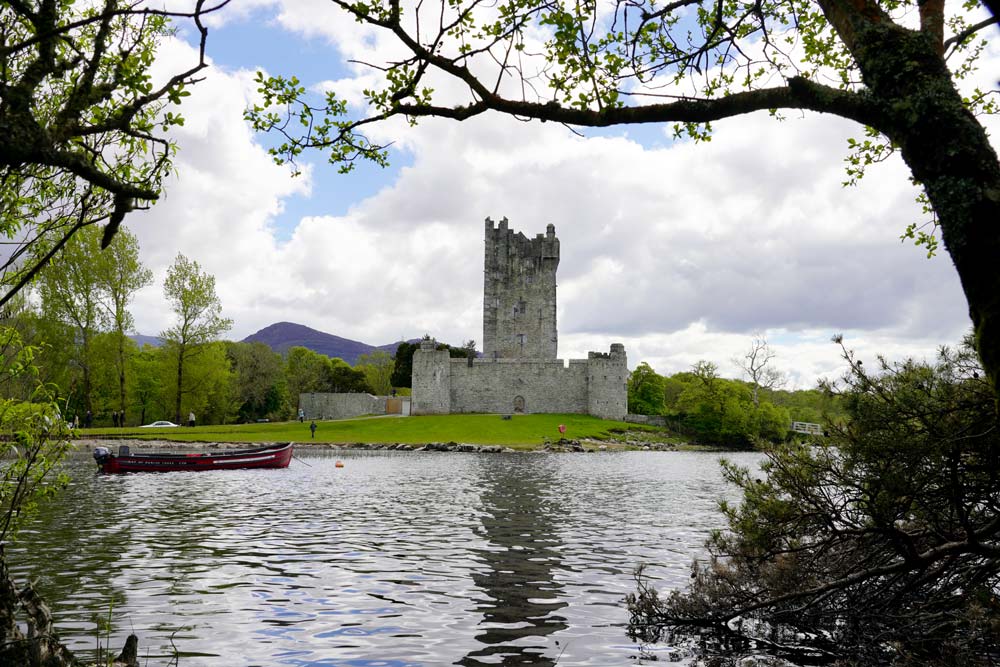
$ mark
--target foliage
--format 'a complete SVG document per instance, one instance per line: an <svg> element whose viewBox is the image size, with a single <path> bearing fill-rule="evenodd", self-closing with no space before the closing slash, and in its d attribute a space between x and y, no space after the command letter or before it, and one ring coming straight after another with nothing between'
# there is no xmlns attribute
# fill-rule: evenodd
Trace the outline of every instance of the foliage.
<svg viewBox="0 0 1000 667"><path fill-rule="evenodd" d="M0 233L13 243L0 268L6 288L0 303L6 303L77 231L107 220L101 244L107 247L126 214L158 199L162 181L170 169L173 150L165 131L184 120L170 105L178 105L204 64L205 30L201 16L218 8L198 1L190 12L162 11L117 0L103 0L99 3L49 0L19 0L0 4ZM170 18L191 18L201 39L198 61L156 86L150 73L159 40L171 32Z"/></svg>
<svg viewBox="0 0 1000 667"><path fill-rule="evenodd" d="M769 399L775 404L788 410L791 420L825 424L842 422L845 416L840 395L822 389L793 390L778 390L766 393Z"/></svg>
<svg viewBox="0 0 1000 667"><path fill-rule="evenodd" d="M375 350L370 355L366 354L360 355L355 366L364 373L367 383L375 395L387 395L391 392L392 386L391 378L394 372L394 361L388 353L380 350Z"/></svg>
<svg viewBox="0 0 1000 667"><path fill-rule="evenodd" d="M790 421L787 411L768 402L754 403L752 390L743 383L718 377L712 364L703 364L679 396L673 412L683 427L690 432L701 442L740 448L750 448L759 440L782 442L786 437Z"/></svg>
<svg viewBox="0 0 1000 667"><path fill-rule="evenodd" d="M3 545L17 537L18 531L41 501L53 495L66 480L55 472L69 448L69 430L47 388L36 384L36 390L29 400L0 398L0 429L5 445L5 456L0 468L0 664L30 664L29 660L38 656L46 658L46 665L64 665L72 656L50 635L47 609L29 585L19 591L8 570ZM0 340L5 353L0 373L5 376L37 376L33 364L36 349L24 345L17 331L4 327L0 332ZM16 620L20 609L29 623L28 637L24 636Z"/></svg>
<svg viewBox="0 0 1000 667"><path fill-rule="evenodd" d="M7 456L0 473L0 543L16 538L17 531L40 499L51 494L58 486L59 479L51 480L51 474L68 450L69 431L46 387L39 386L28 401L6 398L0 400L0 433L6 435ZM36 349L23 344L18 333L11 328L1 328L0 340L7 353L3 356L0 372L4 376L28 376L37 375L33 365Z"/></svg>
<svg viewBox="0 0 1000 667"><path fill-rule="evenodd" d="M340 358L331 358L326 366L321 391L335 393L371 393L372 389L367 382L365 374L362 370L353 368Z"/></svg>
<svg viewBox="0 0 1000 667"><path fill-rule="evenodd" d="M789 411L770 401L770 392L758 390L756 396L752 385L720 377L716 364L699 360L691 370L666 377L660 376L644 362L633 371L628 384L629 398L629 411L634 413L667 416L673 429L701 443L749 449L760 439L778 443L786 438L790 421Z"/></svg>
<svg viewBox="0 0 1000 667"><path fill-rule="evenodd" d="M128 308L136 291L151 283L153 274L139 262L137 240L124 229L102 251L100 230L95 227L85 227L77 232L53 257L52 263L36 282L45 322L34 341L48 343L47 352L60 347L59 354L65 355L65 377L60 378L60 385L68 388L70 401L66 405L67 415L108 410L123 410L127 407L126 384L126 365L131 343L126 337L134 324ZM105 388L95 389L95 375L114 370L115 394L94 395ZM39 365L49 366L59 362L43 353Z"/></svg>
<svg viewBox="0 0 1000 667"><path fill-rule="evenodd" d="M235 418L239 407L235 376L226 353L226 344L221 341L213 341L190 348L184 358L184 375L181 396L177 395L177 366L181 357L178 353L176 345L169 343L157 352L158 364L157 372L163 380L163 392L158 404L167 406L166 415L174 414L179 404L181 418L172 420L179 424L187 424L189 414L194 413L197 421L205 423L225 423Z"/></svg>
<svg viewBox="0 0 1000 667"><path fill-rule="evenodd" d="M185 366L190 360L203 352L208 344L232 327L232 320L223 317L221 303L216 293L214 276L202 271L198 263L178 253L173 265L168 269L163 291L177 318L177 323L160 334L172 356L177 375L173 390L175 422L181 423L182 405L185 395L193 393L195 386L185 381Z"/></svg>
<svg viewBox="0 0 1000 667"><path fill-rule="evenodd" d="M146 424L156 420L167 414L168 407L164 400L163 388L168 382L159 371L161 365L159 358L163 352L151 346L147 345L130 357L130 364L131 372L128 376L128 394L131 398L131 408L139 424Z"/></svg>
<svg viewBox="0 0 1000 667"><path fill-rule="evenodd" d="M413 354L419 347L419 343L401 342L398 346L394 358L394 366L391 378L391 386L398 387L412 388L412 360Z"/></svg>
<svg viewBox="0 0 1000 667"><path fill-rule="evenodd" d="M285 367L285 374L290 398L297 406L299 394L325 391L327 370L330 364L330 358L307 348L299 346L293 346L286 352Z"/></svg>
<svg viewBox="0 0 1000 667"><path fill-rule="evenodd" d="M278 420L287 418L289 412L287 390L284 374L284 366L282 358L267 345L259 342L249 343L225 343L226 354L230 362L234 378L236 401L238 405L236 419L241 422L251 422L259 419Z"/></svg>
<svg viewBox="0 0 1000 667"><path fill-rule="evenodd" d="M38 288L41 299L41 310L47 317L67 324L73 336L64 342L73 352L72 362L80 374L80 411L93 410L92 390L93 352L93 339L103 327L105 314L98 301L96 262L106 257L100 251L100 231L95 228L88 228L79 233L57 253L51 266L42 273Z"/></svg>
<svg viewBox="0 0 1000 667"><path fill-rule="evenodd" d="M850 351L843 350L850 369L839 392L849 419L817 444L768 445L762 473L727 463L724 476L743 491L741 505L721 504L729 529L714 534L708 543L709 561L694 565L690 590L661 598L646 584L630 600L633 632L650 640L669 627L706 626L734 630L762 641L795 644L815 659L844 665L993 664L1000 648L1000 610L996 596L1000 580L1000 436L995 409L996 397L968 342L959 350L942 349L936 364L880 362L877 372L869 373Z"/></svg>
<svg viewBox="0 0 1000 667"><path fill-rule="evenodd" d="M398 0L332 0L350 17L396 44L390 60L368 59L373 83L366 89L367 115L354 116L358 106L330 91L317 101L295 77L258 75L261 100L245 112L255 129L280 135L271 151L277 161L294 161L306 148L324 149L331 161L349 170L359 157L385 164L387 148L366 137L367 126L400 116L412 123L427 116L464 120L489 111L575 126L598 127L635 123L673 124L675 135L709 141L713 122L743 114L791 109L831 114L853 121L866 136L848 145L847 183L855 182L873 165L896 153L908 164L913 182L921 186L931 218L903 233L935 249L938 230L962 281L985 370L996 388L1000 386L1000 272L1000 232L994 222L1000 218L1000 162L977 115L997 112L995 91L977 89L970 80L986 42L979 34L997 22L996 16L978 21L976 0L948 5L942 0L781 0L749 4L733 0L616 0L567 3L542 0L512 0L498 4L469 0L403 3Z"/></svg>
<svg viewBox="0 0 1000 667"><path fill-rule="evenodd" d="M136 292L154 282L152 272L143 266L139 258L139 246L136 237L125 229L121 229L94 264L97 275L97 298L104 312L106 322L114 339L114 365L117 383L117 410L123 412L128 408L127 383L127 361L133 345L127 336L134 328L134 320L128 308Z"/></svg>
<svg viewBox="0 0 1000 667"><path fill-rule="evenodd" d="M656 373L646 362L642 362L631 373L628 384L628 411L633 414L658 415L663 413L665 404L664 389L664 378Z"/></svg>

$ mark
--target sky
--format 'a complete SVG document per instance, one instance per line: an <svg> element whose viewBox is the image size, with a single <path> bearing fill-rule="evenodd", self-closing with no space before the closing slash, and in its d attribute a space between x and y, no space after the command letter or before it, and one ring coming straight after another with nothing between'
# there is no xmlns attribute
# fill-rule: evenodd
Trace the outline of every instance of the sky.
<svg viewBox="0 0 1000 667"><path fill-rule="evenodd" d="M829 115L790 113L780 122L760 113L718 122L711 143L677 141L669 125L626 126L579 135L562 126L486 114L464 122L424 118L415 129L391 122L377 128L379 138L393 142L388 169L367 165L341 176L319 152L303 155L300 175L274 163L266 149L275 139L254 134L241 117L255 97L254 72L297 76L310 89L332 88L356 101L372 73L348 60L390 47L321 0L241 0L212 18L208 44L211 67L180 108L187 122L172 132L179 151L161 202L125 221L140 241L142 262L154 272L155 284L136 293L132 308L138 333L154 336L174 322L162 290L167 268L180 252L214 275L224 314L235 322L227 338L237 341L275 322L294 322L336 335L377 345L428 334L451 344L482 340L483 220L507 217L512 228L530 237L554 223L561 245L558 285L559 357L576 358L624 342L631 369L644 360L662 375L687 370L700 359L715 362L726 377L740 377L735 361L748 349L754 334L767 337L790 388L808 388L843 371L838 347L829 341L838 332L862 358L930 357L941 344L955 345L970 327L964 296L947 252L928 259L925 251L899 239L907 224L924 220L904 163L896 156L874 167L858 186L844 188L847 139L862 135L860 126ZM183 30L161 46L154 68L161 75L190 63L195 56ZM1000 73L1000 49L996 39L984 58L983 72ZM998 122L984 121L996 133Z"/></svg>

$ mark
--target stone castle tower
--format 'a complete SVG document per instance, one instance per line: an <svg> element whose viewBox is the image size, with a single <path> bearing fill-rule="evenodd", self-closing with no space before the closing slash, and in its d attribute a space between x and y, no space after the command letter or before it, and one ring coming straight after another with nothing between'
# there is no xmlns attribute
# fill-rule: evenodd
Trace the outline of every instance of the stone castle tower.
<svg viewBox="0 0 1000 667"><path fill-rule="evenodd" d="M553 224L532 239L509 229L506 217L497 225L487 217L485 231L483 357L452 360L447 350L437 350L434 340L423 341L413 355L411 415L462 413L562 413L589 414L608 419L624 419L627 413L627 357L623 344L611 344L609 352L589 352L587 359L557 359L558 338L556 324L556 273L561 253Z"/></svg>
<svg viewBox="0 0 1000 667"><path fill-rule="evenodd" d="M546 234L537 234L533 240L508 228L508 220L504 217L497 226L490 218L485 219L484 301L483 352L485 359L556 359L558 346L556 319L556 272L559 262L559 242L552 224L547 225Z"/></svg>

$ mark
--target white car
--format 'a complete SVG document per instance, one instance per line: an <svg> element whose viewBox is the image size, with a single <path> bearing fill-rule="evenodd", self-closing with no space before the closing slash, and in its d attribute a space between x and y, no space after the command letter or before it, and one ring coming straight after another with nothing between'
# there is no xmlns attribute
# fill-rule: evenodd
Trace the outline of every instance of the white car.
<svg viewBox="0 0 1000 667"><path fill-rule="evenodd" d="M156 428L177 427L178 425L169 421L157 421L150 424L140 426L143 428Z"/></svg>

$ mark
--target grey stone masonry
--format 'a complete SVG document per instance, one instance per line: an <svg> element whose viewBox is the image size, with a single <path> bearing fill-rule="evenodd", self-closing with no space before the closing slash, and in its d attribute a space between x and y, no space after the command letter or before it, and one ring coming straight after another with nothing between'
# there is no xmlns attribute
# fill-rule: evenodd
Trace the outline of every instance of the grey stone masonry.
<svg viewBox="0 0 1000 667"><path fill-rule="evenodd" d="M485 226L483 357L474 359L451 359L447 350L435 350L435 341L423 341L413 355L411 415L462 413L577 413L621 420L627 415L627 358L623 344L612 344L608 353L590 352L587 359L559 360L556 320L556 273L559 262L560 248L553 224L532 240L509 229L506 217L497 225L488 217Z"/></svg>
<svg viewBox="0 0 1000 667"><path fill-rule="evenodd" d="M299 406L303 411L305 420L322 419L342 419L368 415L380 415L386 413L386 396L375 396L365 393L301 393L299 397Z"/></svg>
<svg viewBox="0 0 1000 667"><path fill-rule="evenodd" d="M558 347L556 315L556 273L559 262L559 244L554 225L548 224L546 233L529 240L523 233L516 233L508 227L508 220L504 217L497 226L490 218L486 218L485 227L483 348L485 358L556 359Z"/></svg>
<svg viewBox="0 0 1000 667"><path fill-rule="evenodd" d="M432 340L425 340L420 342L420 348L414 351L412 362L412 381L411 414L415 415L426 414L448 414L450 410L451 378L450 369L450 356L448 350L435 350L436 342Z"/></svg>
<svg viewBox="0 0 1000 667"><path fill-rule="evenodd" d="M432 343L413 352L413 375L412 414L487 413L568 413L589 414L607 419L623 419L627 413L627 359L622 344L613 344L609 353L590 352L587 359L560 360L485 358L475 359L471 365L464 359L451 359L446 351L435 350Z"/></svg>

